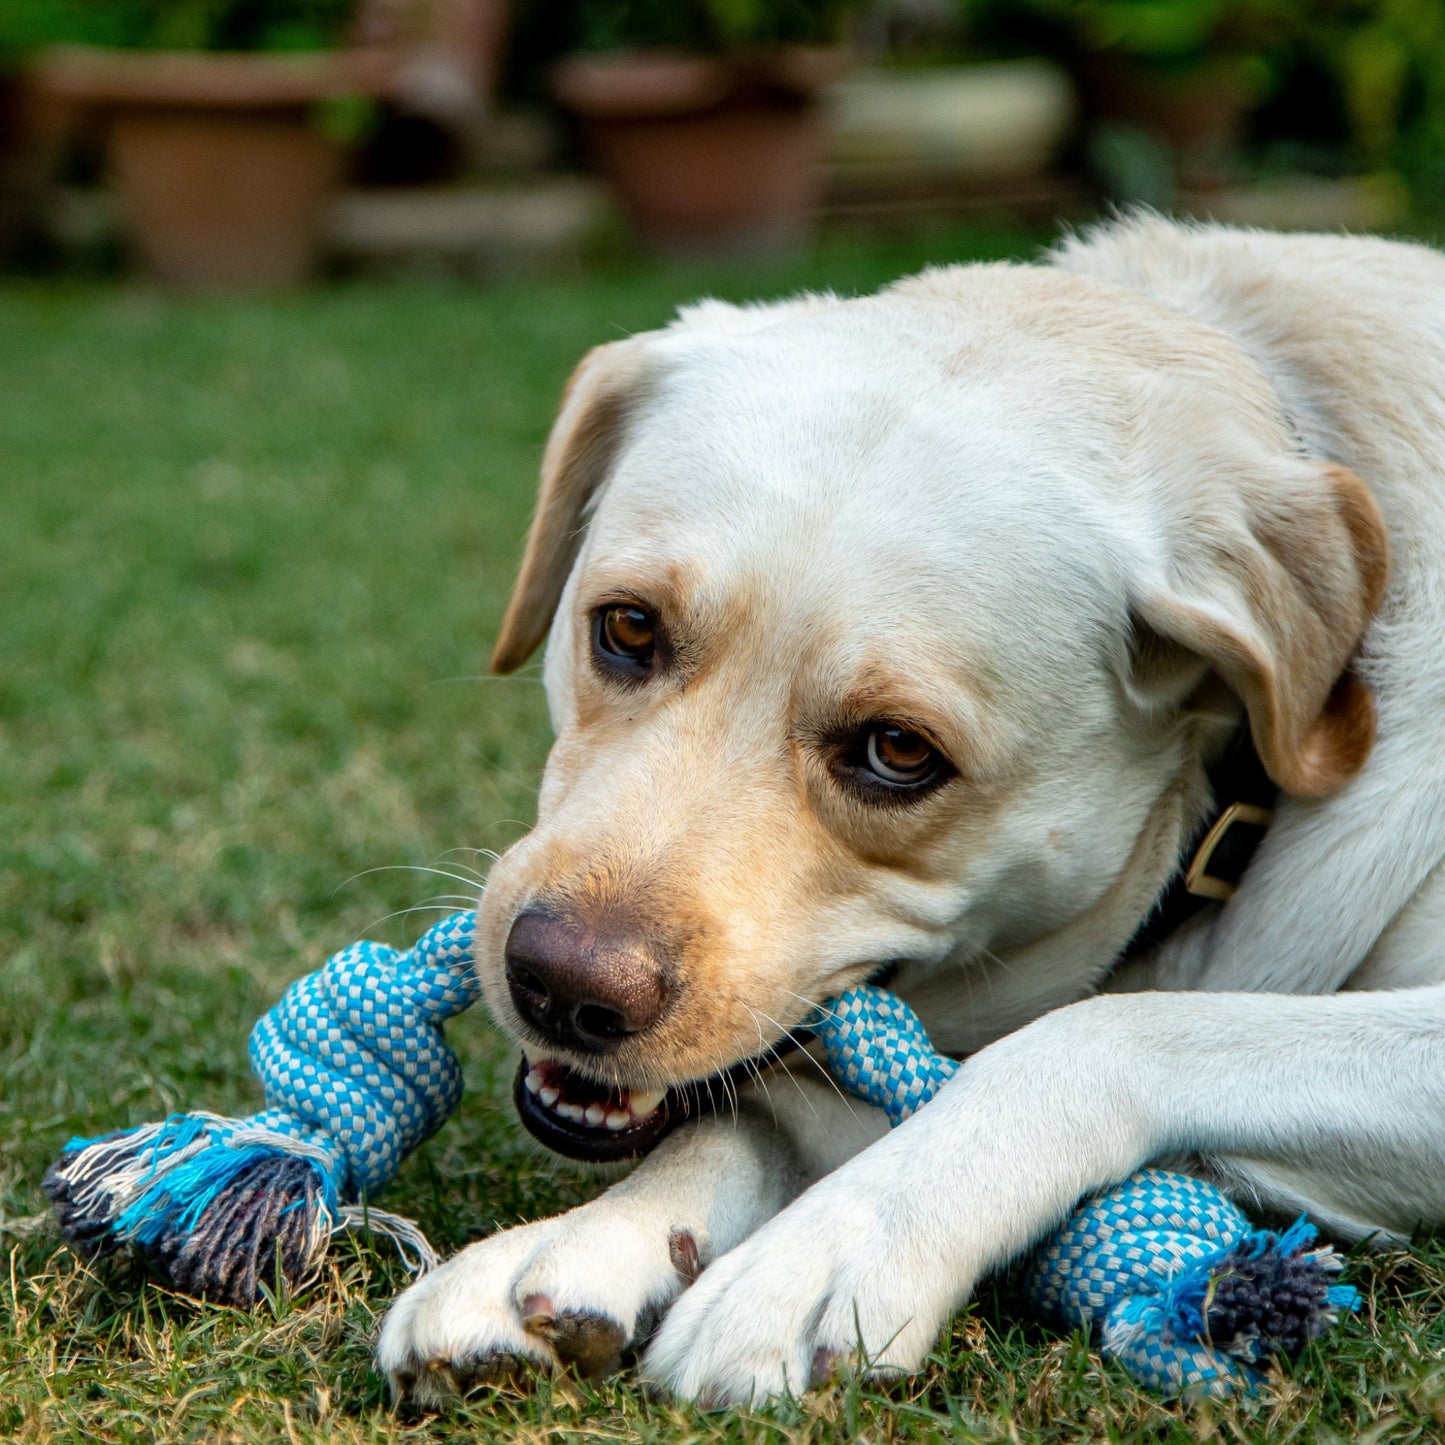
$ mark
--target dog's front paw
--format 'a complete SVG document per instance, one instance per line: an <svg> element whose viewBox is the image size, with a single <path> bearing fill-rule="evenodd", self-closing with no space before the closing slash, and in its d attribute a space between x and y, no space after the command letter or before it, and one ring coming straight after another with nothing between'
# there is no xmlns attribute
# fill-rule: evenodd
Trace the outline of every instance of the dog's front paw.
<svg viewBox="0 0 1445 1445"><path fill-rule="evenodd" d="M847 1168L816 1186L750 1238L712 1264L693 1289L673 1307L646 1353L642 1370L647 1379L677 1396L709 1406L756 1403L774 1396L799 1393L856 1364L875 1374L909 1373L919 1368L942 1328L954 1300L950 1272L912 1229L907 1209L890 1210L885 1201L835 1186Z"/></svg>
<svg viewBox="0 0 1445 1445"><path fill-rule="evenodd" d="M394 1397L435 1409L481 1385L525 1379L569 1365L585 1376L603 1375L619 1367L625 1351L644 1334L699 1269L697 1244L690 1235L609 1212L605 1198L564 1215L507 1230L467 1248L401 1294L384 1320L377 1347L378 1366L390 1383Z"/></svg>

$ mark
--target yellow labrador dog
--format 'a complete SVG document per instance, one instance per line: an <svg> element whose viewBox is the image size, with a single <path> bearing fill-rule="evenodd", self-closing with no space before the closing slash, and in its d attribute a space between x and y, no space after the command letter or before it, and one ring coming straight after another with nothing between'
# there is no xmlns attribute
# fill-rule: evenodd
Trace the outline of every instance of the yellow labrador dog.
<svg viewBox="0 0 1445 1445"><path fill-rule="evenodd" d="M604 1370L641 1348L643 1375L678 1396L719 1403L802 1389L861 1349L874 1369L914 1370L977 1281L1051 1229L1083 1194L1166 1156L1222 1180L1256 1209L1306 1210L1338 1237L1403 1236L1445 1212L1445 259L1425 249L1373 240L1265 235L1136 218L1069 242L1042 264L939 268L860 300L815 296L755 307L696 305L665 330L599 347L573 376L544 459L540 503L494 662L515 669L548 637L545 678L556 734L533 831L495 867L480 908L478 963L493 1016L525 1049L517 1107L538 1138L575 1158L647 1157L593 1203L476 1243L400 1296L382 1328L379 1362L397 1389L425 1402L522 1364ZM885 972L963 1067L932 1104L891 1134L876 1112L837 1093L807 1053L778 1051L821 998Z"/></svg>

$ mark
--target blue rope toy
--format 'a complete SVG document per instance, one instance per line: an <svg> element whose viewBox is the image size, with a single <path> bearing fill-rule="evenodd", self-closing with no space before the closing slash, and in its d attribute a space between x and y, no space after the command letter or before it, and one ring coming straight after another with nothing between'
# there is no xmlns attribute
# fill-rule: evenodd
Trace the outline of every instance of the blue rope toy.
<svg viewBox="0 0 1445 1445"><path fill-rule="evenodd" d="M437 1258L414 1223L368 1206L411 1151L446 1122L462 1095L461 1074L440 1026L480 997L471 954L474 915L466 911L438 923L405 953L373 942L356 943L292 986L252 1031L249 1057L266 1093L267 1110L242 1120L195 1112L91 1140L73 1138L43 1184L65 1237L90 1254L133 1249L184 1292L243 1307L256 1303L269 1287L299 1289L316 1277L334 1233L363 1224L392 1236L413 1268L430 1268ZM1037 1310L1068 1327L1083 1326L1143 1383L1166 1392L1224 1394L1254 1387L1268 1358L1295 1354L1360 1303L1354 1288L1334 1282L1343 1262L1333 1250L1314 1247L1315 1229L1302 1219L1280 1234L1256 1229L1219 1189L1188 1176L1151 1168L1085 1201L1027 1263L1024 1289ZM959 1066L933 1049L915 1012L885 989L863 985L830 1000L810 1022L838 1082L900 1123L928 1102Z"/></svg>

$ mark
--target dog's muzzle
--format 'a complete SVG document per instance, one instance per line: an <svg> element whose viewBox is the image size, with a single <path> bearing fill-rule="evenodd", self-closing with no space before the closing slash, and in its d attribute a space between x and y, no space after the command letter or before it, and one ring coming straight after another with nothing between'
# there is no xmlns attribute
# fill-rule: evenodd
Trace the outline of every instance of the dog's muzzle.
<svg viewBox="0 0 1445 1445"><path fill-rule="evenodd" d="M795 1026L758 1055L744 1059L705 1079L659 1091L632 1090L596 1081L558 1059L526 1049L515 1078L513 1096L520 1121L541 1144L566 1157L590 1163L620 1162L645 1156L674 1126L688 1119L715 1112L736 1097L737 1090L813 1040L811 1029ZM865 981L886 986L896 975L902 961L892 960L875 968Z"/></svg>

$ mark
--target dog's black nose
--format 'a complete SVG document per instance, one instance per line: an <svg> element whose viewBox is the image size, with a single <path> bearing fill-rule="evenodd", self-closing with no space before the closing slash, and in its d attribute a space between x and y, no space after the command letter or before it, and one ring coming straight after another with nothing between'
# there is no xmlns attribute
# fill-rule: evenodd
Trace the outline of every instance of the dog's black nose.
<svg viewBox="0 0 1445 1445"><path fill-rule="evenodd" d="M505 948L506 974L512 999L521 1017L547 1039L573 1051L598 1054L614 1051L628 1038L654 1025L665 1012L669 995L666 980L646 944L640 938L608 936L566 917L529 909L515 918Z"/></svg>

